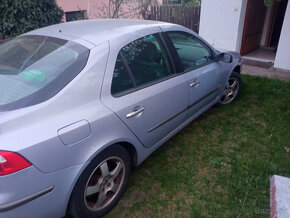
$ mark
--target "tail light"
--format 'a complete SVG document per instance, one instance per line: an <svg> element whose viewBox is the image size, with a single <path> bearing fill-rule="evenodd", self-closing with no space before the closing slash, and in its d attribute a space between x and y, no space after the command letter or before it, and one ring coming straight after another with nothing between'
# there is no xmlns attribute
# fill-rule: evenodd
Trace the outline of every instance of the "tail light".
<svg viewBox="0 0 290 218"><path fill-rule="evenodd" d="M0 151L0 176L8 175L9 174L19 171L28 167L31 166L31 163L29 162L24 158L20 155L16 153L3 151Z"/></svg>

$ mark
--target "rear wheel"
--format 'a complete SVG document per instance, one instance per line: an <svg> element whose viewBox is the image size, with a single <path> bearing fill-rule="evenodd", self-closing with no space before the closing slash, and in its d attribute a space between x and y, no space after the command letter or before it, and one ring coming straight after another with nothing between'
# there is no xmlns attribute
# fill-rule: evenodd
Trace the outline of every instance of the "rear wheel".
<svg viewBox="0 0 290 218"><path fill-rule="evenodd" d="M102 216L112 209L117 203L124 191L128 180L131 168L131 163L129 154L121 145L115 145L102 152L92 161L81 175L73 190L70 200L68 210L69 214L76 218L83 217L89 218Z"/></svg>
<svg viewBox="0 0 290 218"><path fill-rule="evenodd" d="M240 92L240 87L241 89L242 82L240 74L236 72L232 72L226 84L224 92L217 104L217 106L230 104L234 102L238 96Z"/></svg>

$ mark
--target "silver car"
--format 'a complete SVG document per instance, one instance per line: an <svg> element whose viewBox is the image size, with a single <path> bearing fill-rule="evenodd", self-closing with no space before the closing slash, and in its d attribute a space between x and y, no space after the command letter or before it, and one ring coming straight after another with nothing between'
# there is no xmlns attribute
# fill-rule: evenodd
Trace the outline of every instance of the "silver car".
<svg viewBox="0 0 290 218"><path fill-rule="evenodd" d="M0 45L0 218L62 217L68 214L73 217L98 217L104 215L116 205L124 191L132 168L138 166L156 149L213 105L231 104L237 97L241 86L241 60L239 55L233 52L221 53L212 47L194 32L179 25L161 22L128 20L87 20L54 25L24 34Z"/></svg>

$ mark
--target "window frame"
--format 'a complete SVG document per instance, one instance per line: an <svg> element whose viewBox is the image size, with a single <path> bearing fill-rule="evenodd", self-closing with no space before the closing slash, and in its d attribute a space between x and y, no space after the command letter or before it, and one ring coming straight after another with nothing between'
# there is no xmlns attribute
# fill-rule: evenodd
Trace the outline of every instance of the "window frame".
<svg viewBox="0 0 290 218"><path fill-rule="evenodd" d="M78 10L76 11L70 11L64 12L64 15L66 22L70 22L80 20L85 20L87 17L87 11L85 10ZM81 16L80 18L82 19L70 19L71 18L70 16L74 13L80 13L77 15L73 17L75 17L80 15ZM67 20L67 16L69 16L69 20L68 18Z"/></svg>
<svg viewBox="0 0 290 218"><path fill-rule="evenodd" d="M182 74L187 73L200 68L206 66L215 62L215 55L211 47L210 47L204 42L199 38L188 32L177 30L172 30L164 32L165 38L166 36L167 43L171 49L170 49L176 58L177 65L179 70L178 72ZM171 39L168 34L168 33L172 32L179 33L186 35L189 35L193 37L194 39L195 40L206 48L210 53L212 57L212 60L201 65L187 69L188 70L185 70L180 58L174 45Z"/></svg>
<svg viewBox="0 0 290 218"><path fill-rule="evenodd" d="M158 33L154 33L143 36L139 38L128 43L121 48L120 48L116 58L115 63L116 65L117 58L120 53L120 55L123 63L130 78L131 79L134 86L132 89L129 89L119 93L115 94L112 93L112 85L113 77L111 81L110 93L112 97L118 98L134 92L148 87L152 86L170 79L175 77L179 75L177 71L176 64L174 63L175 57L173 57L170 48L168 48L166 38L165 40L163 32L156 32ZM127 61L124 56L121 50L126 46L131 43L135 41L143 38L150 35L158 36L160 40L161 46L163 46L164 50L167 55L169 63L171 66L173 72L171 75L164 78L160 80L154 81L150 83L143 85L137 86L134 76L129 66ZM115 71L115 66L114 69Z"/></svg>

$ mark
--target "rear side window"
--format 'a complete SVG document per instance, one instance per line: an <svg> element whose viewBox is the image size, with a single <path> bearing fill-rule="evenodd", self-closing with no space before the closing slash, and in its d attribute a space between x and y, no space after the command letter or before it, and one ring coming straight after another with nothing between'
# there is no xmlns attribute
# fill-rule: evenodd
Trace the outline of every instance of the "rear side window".
<svg viewBox="0 0 290 218"><path fill-rule="evenodd" d="M116 65L115 67L111 90L112 94L117 94L124 91L131 89L134 84L135 88L145 86L157 82L166 78L174 74L168 55L158 35L150 35L136 40L122 48L117 59ZM125 78L130 81L124 82ZM122 61L121 55L124 59ZM129 74L125 76L126 73Z"/></svg>
<svg viewBox="0 0 290 218"><path fill-rule="evenodd" d="M172 42L175 48L180 59L182 65L184 69L184 71L187 71L198 67L206 64L212 61L213 61L213 59L210 48L203 43L198 39L192 35L188 33L184 32L167 32L167 34Z"/></svg>
<svg viewBox="0 0 290 218"><path fill-rule="evenodd" d="M45 36L21 36L0 45L0 109L14 109L32 105L48 99L58 92L83 69L86 63L89 52L88 49L78 44L64 40Z"/></svg>
<svg viewBox="0 0 290 218"><path fill-rule="evenodd" d="M119 54L116 61L116 64L113 75L112 86L111 90L112 94L116 94L120 93L133 89L134 87L133 81L132 81L121 56L121 54Z"/></svg>

